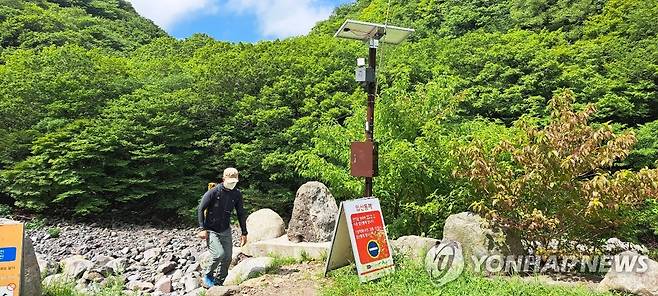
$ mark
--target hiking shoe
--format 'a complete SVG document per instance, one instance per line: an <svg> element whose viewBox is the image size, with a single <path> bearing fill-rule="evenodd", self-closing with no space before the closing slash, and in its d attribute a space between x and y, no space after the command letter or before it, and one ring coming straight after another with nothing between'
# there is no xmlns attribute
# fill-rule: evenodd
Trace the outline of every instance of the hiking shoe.
<svg viewBox="0 0 658 296"><path fill-rule="evenodd" d="M216 285L216 280L213 276L209 275L205 275L203 279L203 281L204 285L208 288L210 288Z"/></svg>

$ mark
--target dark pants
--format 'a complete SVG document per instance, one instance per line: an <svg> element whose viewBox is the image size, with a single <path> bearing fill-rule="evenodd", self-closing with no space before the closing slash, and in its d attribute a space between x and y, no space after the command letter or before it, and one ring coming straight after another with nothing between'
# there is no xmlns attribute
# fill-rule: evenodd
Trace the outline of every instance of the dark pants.
<svg viewBox="0 0 658 296"><path fill-rule="evenodd" d="M212 276L219 265L219 275L216 277L219 284L223 283L228 273L228 269L231 262L232 254L232 236L230 228L220 233L217 233L212 231L208 231L207 245L209 249L211 257L210 259L210 263L204 270L204 274Z"/></svg>

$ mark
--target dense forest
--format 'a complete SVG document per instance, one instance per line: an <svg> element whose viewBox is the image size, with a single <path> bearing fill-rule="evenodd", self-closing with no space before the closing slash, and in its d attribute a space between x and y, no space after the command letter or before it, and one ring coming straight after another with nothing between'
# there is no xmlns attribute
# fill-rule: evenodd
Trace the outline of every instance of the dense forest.
<svg viewBox="0 0 658 296"><path fill-rule="evenodd" d="M521 120L543 127L550 119L549 99L569 88L576 109L593 104L592 125L607 125L617 133L634 133L636 141L628 157L606 168L609 172L657 167L658 159L658 1L654 0L404 0L362 0L342 6L305 36L254 43L227 43L199 34L181 41L168 36L151 22L138 16L124 0L0 0L0 188L4 203L37 213L86 216L114 209L189 218L208 182L215 181L224 167L235 166L242 172L240 186L251 209L269 207L288 217L296 189L309 179L325 182L339 201L362 196L362 181L349 176L349 142L363 139L365 91L354 79L355 60L368 54L363 44L333 38L333 34L347 17L415 28L409 41L397 46L383 45L380 50L379 81L375 134L380 146L380 176L375 179L375 194L382 202L391 233L439 235L446 215L468 209L480 194L467 179L453 172L461 167L456 151L476 141L491 150L501 141L522 142ZM658 237L658 202L649 198L641 207L625 214L630 221L613 225L632 240Z"/></svg>

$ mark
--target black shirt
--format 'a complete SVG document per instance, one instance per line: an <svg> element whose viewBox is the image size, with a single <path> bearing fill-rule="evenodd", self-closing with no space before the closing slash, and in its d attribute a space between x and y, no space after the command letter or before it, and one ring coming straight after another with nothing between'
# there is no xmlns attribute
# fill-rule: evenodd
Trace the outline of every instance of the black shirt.
<svg viewBox="0 0 658 296"><path fill-rule="evenodd" d="M237 189L229 190L225 189L224 184L220 184L205 193L202 198L198 210L198 216L199 226L204 229L216 232L222 232L226 230L230 227L230 219L232 210L235 209L241 229L242 235L247 235L246 221L245 212L243 206L243 200L241 192ZM207 212L204 216L205 209Z"/></svg>

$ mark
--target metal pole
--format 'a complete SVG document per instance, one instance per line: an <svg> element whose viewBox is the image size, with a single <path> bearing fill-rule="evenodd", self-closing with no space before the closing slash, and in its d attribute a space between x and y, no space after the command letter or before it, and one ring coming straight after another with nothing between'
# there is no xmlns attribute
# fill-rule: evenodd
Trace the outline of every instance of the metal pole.
<svg viewBox="0 0 658 296"><path fill-rule="evenodd" d="M367 88L368 96L367 103L366 126L365 132L366 140L367 141L374 143L374 114L376 91L376 62L377 40L371 38L369 49L369 68L371 68L374 76L374 80L367 83ZM365 177L365 190L364 197L369 197L373 196L373 177ZM373 155L373 162L374 162L377 156ZM377 163L373 163L373 167L375 170L374 165ZM373 149L373 154L376 152Z"/></svg>

